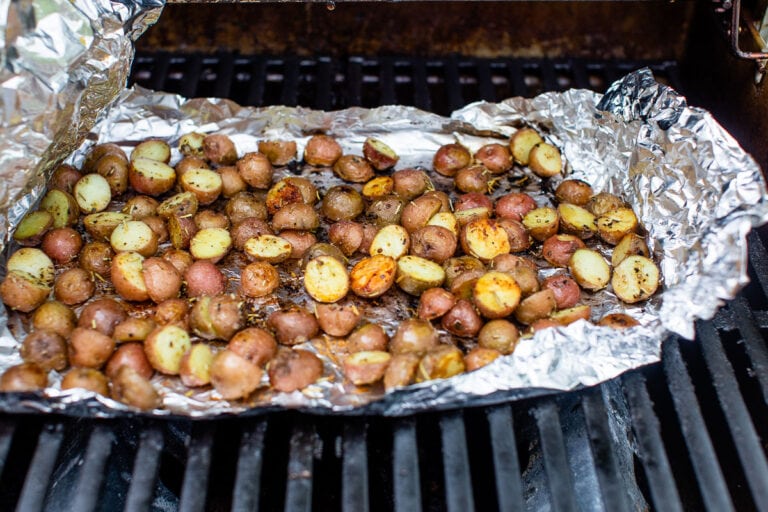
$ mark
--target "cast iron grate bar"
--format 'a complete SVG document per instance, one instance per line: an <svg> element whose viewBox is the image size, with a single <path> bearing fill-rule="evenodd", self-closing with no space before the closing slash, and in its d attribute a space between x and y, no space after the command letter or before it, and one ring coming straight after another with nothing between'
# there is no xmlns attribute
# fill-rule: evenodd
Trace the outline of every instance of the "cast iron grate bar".
<svg viewBox="0 0 768 512"><path fill-rule="evenodd" d="M97 424L90 435L83 465L75 493L75 498L73 510L80 512L95 510L105 476L105 468L110 455L114 436L109 426L104 424Z"/></svg>
<svg viewBox="0 0 768 512"><path fill-rule="evenodd" d="M495 477L495 483L499 510L510 511L523 509L522 487L520 471L511 406L506 405L492 408L487 411L487 417L489 426Z"/></svg>
<svg viewBox="0 0 768 512"><path fill-rule="evenodd" d="M440 420L440 425L442 441L443 469L444 473L447 511L452 512L472 512L475 508L473 499L469 460L464 419L461 411L445 413Z"/></svg>
<svg viewBox="0 0 768 512"><path fill-rule="evenodd" d="M285 512L308 512L312 510L313 472L314 453L317 441L314 424L296 423L290 440L285 505Z"/></svg>
<svg viewBox="0 0 768 512"><path fill-rule="evenodd" d="M577 508L574 496L574 487L568 462L558 408L554 400L548 399L535 407L533 411L538 429L546 474L548 482L550 499L554 509L563 512L576 512Z"/></svg>
<svg viewBox="0 0 768 512"><path fill-rule="evenodd" d="M696 329L706 363L710 371L718 397L732 436L756 505L759 510L768 510L768 464L759 439L739 389L733 369L726 356L718 333L710 322L699 322Z"/></svg>
<svg viewBox="0 0 768 512"><path fill-rule="evenodd" d="M267 427L267 421L259 421L255 423L246 423L243 428L238 455L236 475L232 496L232 510L236 512L254 511L258 509L263 459L264 439Z"/></svg>
<svg viewBox="0 0 768 512"><path fill-rule="evenodd" d="M760 386L764 401L768 404L768 349L757 326L757 322L753 313L747 300L743 295L740 295L728 304L728 308L733 315L734 321L740 331L744 345L745 350L751 362L752 368Z"/></svg>
<svg viewBox="0 0 768 512"><path fill-rule="evenodd" d="M16 427L16 423L5 419L0 422L0 475L2 475L3 471Z"/></svg>
<svg viewBox="0 0 768 512"><path fill-rule="evenodd" d="M365 423L357 419L345 423L343 429L342 449L343 453L342 472L342 512L366 512L370 509L369 502L369 493L367 443L367 429Z"/></svg>
<svg viewBox="0 0 768 512"><path fill-rule="evenodd" d="M50 486L50 480L64 436L64 428L62 424L52 423L44 426L38 439L38 443L27 473L16 509L20 512L31 512L43 509L47 490Z"/></svg>
<svg viewBox="0 0 768 512"><path fill-rule="evenodd" d="M194 426L190 439L179 504L179 510L183 512L196 512L205 510L206 498L207 494L215 427L208 422Z"/></svg>
<svg viewBox="0 0 768 512"><path fill-rule="evenodd" d="M636 449L649 483L650 493L657 510L663 510L671 512L682 512L683 508L661 435L661 427L653 407L646 385L644 376L638 372L630 372L622 378L624 393L629 403L633 431L637 440Z"/></svg>
<svg viewBox="0 0 768 512"><path fill-rule="evenodd" d="M605 510L621 512L630 510L627 500L627 495L620 479L615 447L612 441L613 437L609 429L607 413L600 388L587 390L582 397L582 408L584 412L591 448L594 456L597 476L602 493Z"/></svg>
<svg viewBox="0 0 768 512"><path fill-rule="evenodd" d="M137 454L134 462L131 480L124 511L149 510L151 505L160 462L160 458L164 445L163 435L159 427L150 427L143 430L140 436Z"/></svg>
<svg viewBox="0 0 768 512"><path fill-rule="evenodd" d="M406 418L394 424L393 441L393 475L394 509L401 512L415 512L422 509L418 452L416 437L416 426L413 418Z"/></svg>
<svg viewBox="0 0 768 512"><path fill-rule="evenodd" d="M666 340L662 347L662 362L670 391L691 460L705 504L709 510L718 511L733 510L733 505L720 467L697 400L692 383L678 346L679 341L675 336Z"/></svg>

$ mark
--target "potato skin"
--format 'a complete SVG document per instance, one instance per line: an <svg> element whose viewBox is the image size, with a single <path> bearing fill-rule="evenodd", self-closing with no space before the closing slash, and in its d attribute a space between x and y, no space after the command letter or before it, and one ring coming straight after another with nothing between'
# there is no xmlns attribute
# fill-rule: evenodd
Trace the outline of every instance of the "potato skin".
<svg viewBox="0 0 768 512"><path fill-rule="evenodd" d="M87 304L82 310L77 325L81 327L93 329L107 336L112 336L117 325L127 319L127 314L122 304L111 298L99 298Z"/></svg>
<svg viewBox="0 0 768 512"><path fill-rule="evenodd" d="M363 241L364 231L362 224L352 221L340 221L331 225L328 231L328 235L329 241L340 249L345 256L350 256L356 252L360 247Z"/></svg>
<svg viewBox="0 0 768 512"><path fill-rule="evenodd" d="M109 383L107 378L101 371L91 368L73 368L65 374L61 382L61 389L66 390L78 388L93 392L105 396L109 396Z"/></svg>
<svg viewBox="0 0 768 512"><path fill-rule="evenodd" d="M237 151L235 146L231 139L227 136L222 134L212 134L206 136L203 141L203 151L206 158L215 165L231 165L235 163L237 159Z"/></svg>
<svg viewBox="0 0 768 512"><path fill-rule="evenodd" d="M393 190L395 194L406 201L411 200L423 194L433 186L428 176L424 171L417 169L403 169L394 172L392 175L393 183Z"/></svg>
<svg viewBox="0 0 768 512"><path fill-rule="evenodd" d="M626 206L623 200L616 195L606 192L600 192L592 197L586 204L585 208L592 213L596 217L600 217L613 210L624 207Z"/></svg>
<svg viewBox="0 0 768 512"><path fill-rule="evenodd" d="M491 363L497 358L501 356L501 353L492 349L480 347L476 347L464 356L464 360L466 371L472 371L483 367Z"/></svg>
<svg viewBox="0 0 768 512"><path fill-rule="evenodd" d="M417 319L406 319L399 324L397 329L390 341L389 349L391 353L396 354L407 353L411 352L418 353L423 353L437 345L439 340L439 334L428 321Z"/></svg>
<svg viewBox="0 0 768 512"><path fill-rule="evenodd" d="M341 157L343 152L341 147L335 139L327 135L319 134L311 137L307 143L304 152L304 159L307 164L318 167L330 167Z"/></svg>
<svg viewBox="0 0 768 512"><path fill-rule="evenodd" d="M508 218L519 221L532 210L537 207L535 200L528 194L520 192L512 192L501 197L496 201L495 208L495 214L501 218Z"/></svg>
<svg viewBox="0 0 768 512"><path fill-rule="evenodd" d="M227 349L237 354L258 367L262 367L277 354L278 347L275 338L266 330L255 327L251 327L242 330L233 336L227 345Z"/></svg>
<svg viewBox="0 0 768 512"><path fill-rule="evenodd" d="M272 228L278 232L286 229L312 231L319 227L320 220L318 215L312 206L304 203L293 203L285 206L275 213L272 219Z"/></svg>
<svg viewBox="0 0 768 512"><path fill-rule="evenodd" d="M87 271L81 268L71 268L61 273L56 280L54 287L54 295L57 300L67 305L73 305L83 303L92 297L95 291L95 285L91 274Z"/></svg>
<svg viewBox="0 0 768 512"><path fill-rule="evenodd" d="M502 354L509 354L513 352L519 339L519 332L516 326L511 322L505 319L496 319L488 322L482 327L478 334L478 345L483 348L496 350Z"/></svg>
<svg viewBox="0 0 768 512"><path fill-rule="evenodd" d="M99 369L105 364L115 350L115 343L112 338L93 329L78 327L71 334L69 340L69 359L72 366L94 368Z"/></svg>
<svg viewBox="0 0 768 512"><path fill-rule="evenodd" d="M111 380L111 392L110 396L115 400L139 409L146 410L157 408L161 406L161 401L159 395L150 382L150 381L144 378L130 366L124 365L118 370L116 375Z"/></svg>
<svg viewBox="0 0 768 512"><path fill-rule="evenodd" d="M276 268L268 262L262 261L257 261L246 266L241 272L241 292L248 297L263 297L268 295L275 291L279 286L280 282L279 274Z"/></svg>
<svg viewBox="0 0 768 512"><path fill-rule="evenodd" d="M466 193L484 193L488 191L490 180L490 173L483 165L473 165L461 169L457 171L454 177L454 186L459 190Z"/></svg>
<svg viewBox="0 0 768 512"><path fill-rule="evenodd" d="M42 239L41 249L56 263L61 264L74 260L78 256L83 244L82 236L76 231L69 227L63 227L54 229L47 232Z"/></svg>
<svg viewBox="0 0 768 512"><path fill-rule="evenodd" d="M323 373L323 363L316 355L309 351L296 349L281 349L273 360L268 364L268 371L271 387L277 391L291 392L305 388L320 378Z"/></svg>
<svg viewBox="0 0 768 512"><path fill-rule="evenodd" d="M66 164L61 164L53 172L48 182L49 189L58 189L71 194L75 184L83 175L73 166Z"/></svg>
<svg viewBox="0 0 768 512"><path fill-rule="evenodd" d="M144 260L142 264L142 273L150 299L156 303L179 296L182 284L182 278L180 274L171 263L159 257L152 257Z"/></svg>
<svg viewBox="0 0 768 512"><path fill-rule="evenodd" d="M146 195L136 195L127 200L125 205L122 210L122 213L129 215L135 220L141 220L147 217L157 215L157 209L160 203L155 199Z"/></svg>
<svg viewBox="0 0 768 512"><path fill-rule="evenodd" d="M555 191L555 199L561 203L570 203L579 206L585 206L593 196L593 191L591 186L587 183L583 181L574 179L569 179L560 183Z"/></svg>
<svg viewBox="0 0 768 512"><path fill-rule="evenodd" d="M371 165L363 157L356 155L343 155L334 163L333 168L334 173L340 178L346 181L356 183L364 183L374 177L374 171Z"/></svg>
<svg viewBox="0 0 768 512"><path fill-rule="evenodd" d="M45 371L55 370L60 371L67 367L68 363L67 350L67 345L65 339L60 335L52 331L40 330L36 330L25 337L20 350L21 356L25 362L34 363Z"/></svg>
<svg viewBox="0 0 768 512"><path fill-rule="evenodd" d="M453 307L442 317L441 324L444 329L453 334L462 337L471 337L476 335L482 326L483 322L471 302L465 299L459 299Z"/></svg>
<svg viewBox="0 0 768 512"><path fill-rule="evenodd" d="M445 176L452 177L461 169L468 166L472 162L472 157L470 153L465 147L456 143L452 143L441 146L437 151L433 159L433 169L438 173Z"/></svg>
<svg viewBox="0 0 768 512"><path fill-rule="evenodd" d="M190 315L190 324L194 333L205 339L217 339L228 340L239 330L243 327L244 322L241 309L242 303L232 295L218 295L213 297L203 296L193 305Z"/></svg>
<svg viewBox="0 0 768 512"><path fill-rule="evenodd" d="M33 363L26 362L8 368L0 377L0 392L33 392L45 388L48 383L47 373L37 365Z"/></svg>
<svg viewBox="0 0 768 512"><path fill-rule="evenodd" d="M117 325L112 336L118 343L144 341L149 334L153 331L156 326L155 321L149 318L140 318L130 317Z"/></svg>
<svg viewBox="0 0 768 512"><path fill-rule="evenodd" d="M183 384L188 387L195 387L210 385L210 369L214 358L214 354L210 346L204 343L198 343L193 345L185 353L180 361L179 372L180 378Z"/></svg>
<svg viewBox="0 0 768 512"><path fill-rule="evenodd" d="M253 217L262 220L266 220L268 215L268 210L266 204L262 201L258 200L251 192L244 191L236 194L230 198L225 207L225 212L229 218L232 225L236 225L245 219Z"/></svg>
<svg viewBox="0 0 768 512"><path fill-rule="evenodd" d="M384 379L384 386L387 391L400 387L406 386L413 383L415 379L417 369L421 358L418 353L403 353L393 355L385 372Z"/></svg>
<svg viewBox="0 0 768 512"><path fill-rule="evenodd" d="M429 380L448 378L464 372L466 368L461 350L454 346L444 344L436 347L425 354L420 361L416 377L416 382L421 382Z"/></svg>
<svg viewBox="0 0 768 512"><path fill-rule="evenodd" d="M456 236L446 228L435 226L425 226L412 233L411 242L410 253L417 256L431 260L439 264L443 263L454 255L458 244Z"/></svg>
<svg viewBox="0 0 768 512"><path fill-rule="evenodd" d="M391 355L383 351L364 351L351 354L344 359L343 364L343 370L347 379L357 386L361 386L373 384L377 382L383 378L387 367L391 359Z"/></svg>
<svg viewBox="0 0 768 512"><path fill-rule="evenodd" d="M181 249L169 248L161 256L164 260L172 264L179 274L184 275L186 271L194 262L194 260L190 253Z"/></svg>
<svg viewBox="0 0 768 512"><path fill-rule="evenodd" d="M272 165L266 155L256 152L252 152L246 154L236 162L236 167L238 172L244 181L250 186L256 189L269 189L272 183L272 179L274 172Z"/></svg>
<svg viewBox="0 0 768 512"><path fill-rule="evenodd" d="M529 325L542 318L549 316L556 308L556 302L554 294L551 289L544 289L529 296L522 301L515 311L515 318L520 322L524 324Z"/></svg>
<svg viewBox="0 0 768 512"><path fill-rule="evenodd" d="M570 308L576 305L580 299L581 291L575 280L569 276L564 274L549 276L541 284L542 289L548 289L553 292L558 310Z"/></svg>
<svg viewBox="0 0 768 512"><path fill-rule="evenodd" d="M441 317L453 308L456 303L456 297L448 291L440 287L436 287L425 290L420 297L417 312L417 318L424 320L433 320Z"/></svg>
<svg viewBox="0 0 768 512"><path fill-rule="evenodd" d="M129 366L135 370L139 375L146 379L150 379L153 375L154 371L148 360L143 347L141 343L131 342L120 345L110 358L105 368L104 373L110 378L115 378L121 366Z"/></svg>
<svg viewBox="0 0 768 512"><path fill-rule="evenodd" d="M474 154L474 159L485 166L489 172L495 175L502 174L508 171L512 168L512 155L507 145L496 143L491 143L483 146Z"/></svg>
<svg viewBox="0 0 768 512"><path fill-rule="evenodd" d="M419 229L424 227L433 215L440 211L442 204L439 198L432 196L420 196L410 201L403 207L400 222L405 229L410 233L412 233Z"/></svg>
<svg viewBox="0 0 768 512"><path fill-rule="evenodd" d="M498 225L506 232L510 247L510 252L516 253L529 249L533 242L533 240L527 228L520 222L512 219L511 219L503 218L497 220Z"/></svg>
<svg viewBox="0 0 768 512"><path fill-rule="evenodd" d="M600 326L610 327L616 329L623 329L641 325L638 321L629 315L622 313L613 313L605 316L596 324Z"/></svg>
<svg viewBox="0 0 768 512"><path fill-rule="evenodd" d="M333 187L328 191L323 199L321 209L324 216L331 221L352 220L359 216L364 210L364 202L362 197L358 191L349 186L342 185Z"/></svg>
<svg viewBox="0 0 768 512"><path fill-rule="evenodd" d="M311 232L295 230L285 230L280 232L280 237L286 240L290 243L292 249L288 259L301 260L310 248L317 243L317 237Z"/></svg>
<svg viewBox="0 0 768 512"><path fill-rule="evenodd" d="M35 310L31 317L31 322L34 329L49 331L58 334L64 338L68 338L71 332L75 328L77 317L72 309L58 301L47 301Z"/></svg>
<svg viewBox="0 0 768 512"><path fill-rule="evenodd" d="M10 272L5 278L0 286L0 296L4 304L12 309L27 313L32 311L45 302L50 294L50 287L35 283L15 272Z"/></svg>
<svg viewBox="0 0 768 512"><path fill-rule="evenodd" d="M159 325L176 325L185 330L189 330L189 319L190 305L187 300L178 298L166 300L158 304L155 312L154 321Z"/></svg>
<svg viewBox="0 0 768 512"><path fill-rule="evenodd" d="M240 251L244 250L245 244L249 239L257 237L261 235L273 235L274 232L267 222L264 220L253 217L248 217L233 225L230 234L235 248Z"/></svg>
<svg viewBox="0 0 768 512"><path fill-rule="evenodd" d="M384 330L380 325L372 323L367 323L357 329L348 336L347 340L348 344L348 348L351 353L363 351L385 351L389 342L389 338Z"/></svg>
<svg viewBox="0 0 768 512"><path fill-rule="evenodd" d="M318 323L323 332L331 336L342 337L348 335L357 325L361 318L361 312L354 303L348 302L343 304L336 303L332 304L327 304L319 303L315 305L315 315L318 319Z"/></svg>
<svg viewBox="0 0 768 512"><path fill-rule="evenodd" d="M569 234L556 234L546 239L542 246L542 256L552 265L556 267L567 267L571 257L575 251L586 247L583 241L577 236Z"/></svg>
<svg viewBox="0 0 768 512"><path fill-rule="evenodd" d="M187 295L190 297L197 297L205 295L212 296L220 294L225 291L227 282L226 278L216 265L207 260L202 260L192 263L183 275L187 285Z"/></svg>
<svg viewBox="0 0 768 512"><path fill-rule="evenodd" d="M236 167L232 166L224 166L217 169L222 181L222 196L228 199L247 189L247 185L246 183L238 172ZM177 169L177 174L179 174L178 167Z"/></svg>
<svg viewBox="0 0 768 512"><path fill-rule="evenodd" d="M320 327L316 317L307 311L301 308L295 308L285 311L276 311L271 314L267 320L267 324L275 333L277 339L280 344L290 346L305 342L315 337L319 332Z"/></svg>
<svg viewBox="0 0 768 512"><path fill-rule="evenodd" d="M297 146L295 141L272 140L265 140L258 143L258 151L266 156L273 165L280 166L286 165L296 158L297 150Z"/></svg>

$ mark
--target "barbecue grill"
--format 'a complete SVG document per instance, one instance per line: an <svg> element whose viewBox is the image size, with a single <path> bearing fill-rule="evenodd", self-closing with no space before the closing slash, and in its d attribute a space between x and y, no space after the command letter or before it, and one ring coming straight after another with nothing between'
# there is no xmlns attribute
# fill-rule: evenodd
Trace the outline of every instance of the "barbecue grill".
<svg viewBox="0 0 768 512"><path fill-rule="evenodd" d="M171 419L76 419L62 416L0 415L0 510L312 510L608 510L764 510L768 505L768 464L763 440L768 438L768 229L749 235L750 285L710 321L698 322L695 342L673 337L664 342L662 363L631 372L594 388L488 407L419 414L402 418L316 416L287 411L254 417L207 420ZM717 113L727 110L729 97L716 95L717 68L702 87L690 79L700 56L694 51L705 22L717 27L711 4L694 11L690 4L676 8L693 24L686 57L646 48L631 56L579 55L532 56L422 55L417 51L396 55L306 54L300 45L293 54L241 54L217 42L217 53L187 51L167 34L179 34L192 15L217 12L221 24L233 14L224 6L171 6L140 44L129 82L185 95L227 97L245 105L297 105L326 110L404 103L444 115L474 100L495 101L576 87L603 91L615 78L640 67L649 66L657 77ZM737 135L750 133L752 117L726 113L722 121ZM743 77L749 69L749 82L734 87L761 89L753 80L754 62L723 61ZM747 149L758 148L754 133L741 139ZM278 6L247 6L272 12L280 12ZM765 168L765 152L755 155ZM758 95L753 108L761 109Z"/></svg>

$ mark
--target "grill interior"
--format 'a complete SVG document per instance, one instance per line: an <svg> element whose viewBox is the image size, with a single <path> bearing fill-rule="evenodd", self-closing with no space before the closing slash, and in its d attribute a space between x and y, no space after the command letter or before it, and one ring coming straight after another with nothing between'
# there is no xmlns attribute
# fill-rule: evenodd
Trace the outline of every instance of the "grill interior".
<svg viewBox="0 0 768 512"><path fill-rule="evenodd" d="M576 392L494 406L400 418L342 418L283 412L256 418L229 418L213 421L140 419L86 420L55 416L0 416L0 510L344 510L583 510L762 510L768 505L768 467L763 439L768 438L768 272L767 231L750 236L750 285L711 321L699 323L695 342L673 338L663 345L663 363L632 372L600 386ZM508 97L578 87L603 91L615 78L641 66L650 66L658 78L682 90L676 61L620 61L447 58L356 58L252 57L229 54L210 55L138 54L130 82L187 96L223 96L248 105L287 104L327 109L399 103L444 114L475 100L498 101Z"/></svg>

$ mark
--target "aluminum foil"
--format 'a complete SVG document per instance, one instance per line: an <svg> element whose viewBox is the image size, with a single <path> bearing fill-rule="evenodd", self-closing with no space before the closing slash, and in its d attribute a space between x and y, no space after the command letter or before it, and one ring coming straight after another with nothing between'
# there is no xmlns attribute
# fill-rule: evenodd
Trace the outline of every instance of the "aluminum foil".
<svg viewBox="0 0 768 512"><path fill-rule="evenodd" d="M321 413L401 415L421 411L492 403L597 384L627 371L659 360L662 340L670 333L693 338L695 318L711 318L723 301L734 297L747 281L746 233L753 227L768 221L768 196L759 166L705 111L687 106L684 97L654 80L650 71L644 68L617 81L604 96L583 90L544 94L532 99L515 98L494 104L482 102L469 105L446 118L403 106L324 112L289 107L245 108L223 99L192 99L136 88L124 91L89 134L87 140L67 161L78 166L91 145L101 142L118 142L128 153L136 143L149 137L166 139L174 148L180 136L191 131L228 133L241 154L256 150L258 139L289 138L297 141L300 153L311 134L325 132L337 138L346 153L360 153L364 139L370 135L382 139L402 156L397 168L416 166L429 168L435 151L443 144L458 141L474 151L485 143L505 141L521 126L534 126L563 151L565 175L544 182L518 166L498 183L493 196L522 189L534 196L540 204L549 203L552 189L565 177L585 179L595 190L616 192L632 205L649 234L649 245L663 274L663 289L644 304L624 305L609 290L582 295L582 302L592 305L594 320L610 312L627 312L642 322L640 327L619 331L580 321L565 327L546 329L521 340L513 354L500 358L484 368L449 379L427 382L385 394L381 387L357 388L344 381L339 362L344 354L344 341L322 336L302 347L315 351L325 362L325 377L301 392L275 394L265 387L243 402L227 402L210 389L188 391L174 377L156 376L153 381L162 394L163 408L150 413L160 415L212 416L222 414L258 414L278 408L299 408ZM41 396L0 395L0 404L8 410L31 409L103 416L124 414L129 408L106 398L78 391L60 392L55 384ZM399 321L411 315L415 300L398 292L364 306L368 318L382 323L391 334ZM295 295L290 267L281 269L283 289L270 298L247 301L245 310L257 326L270 312L288 303L311 304L307 296ZM322 191L340 182L329 172L295 166L280 172L309 175ZM0 341L6 350L0 358L0 370L19 361L17 340L5 336ZM230 288L236 290L242 261L234 254L223 264L231 279ZM20 315L13 315L9 322L18 338L23 335L24 321ZM449 191L451 181L434 175L435 187ZM541 269L541 278L563 270ZM172 162L180 158L175 149Z"/></svg>

